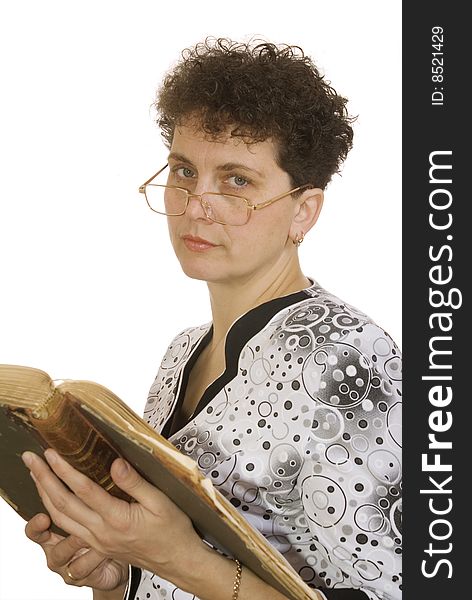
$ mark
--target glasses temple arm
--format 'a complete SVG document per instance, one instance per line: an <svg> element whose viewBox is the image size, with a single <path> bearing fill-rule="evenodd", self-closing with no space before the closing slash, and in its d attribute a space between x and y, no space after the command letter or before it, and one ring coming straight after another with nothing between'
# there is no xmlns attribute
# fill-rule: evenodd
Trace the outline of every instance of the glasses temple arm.
<svg viewBox="0 0 472 600"><path fill-rule="evenodd" d="M139 191L140 193L144 193L146 185L147 185L165 169L167 168L168 164L165 165L165 166L160 169L151 177L144 183L140 186L139 187Z"/></svg>
<svg viewBox="0 0 472 600"><path fill-rule="evenodd" d="M257 210L265 207L280 199L281 199L287 196L310 186L312 184L305 184L303 185L298 187L276 197L256 205L249 205L252 210Z"/></svg>

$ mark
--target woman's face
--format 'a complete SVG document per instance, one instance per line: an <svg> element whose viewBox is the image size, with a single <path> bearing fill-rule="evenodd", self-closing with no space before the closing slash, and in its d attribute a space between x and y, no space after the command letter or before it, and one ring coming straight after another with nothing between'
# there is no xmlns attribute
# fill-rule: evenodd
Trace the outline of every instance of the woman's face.
<svg viewBox="0 0 472 600"><path fill-rule="evenodd" d="M214 283L245 283L254 277L268 273L273 269L275 273L293 257L295 250L289 234L297 203L289 195L258 211L252 211L247 224L238 226L221 224L207 219L199 198L191 197L185 215L168 217L168 224L172 245L184 272L190 277ZM257 204L289 191L292 187L288 174L277 165L275 158L275 145L271 140L248 145L240 139L227 136L217 140L211 139L193 126L185 125L176 128L168 160L169 166L169 182L187 188L197 195L206 192L219 192L248 197ZM209 244L194 242L191 238L206 240Z"/></svg>

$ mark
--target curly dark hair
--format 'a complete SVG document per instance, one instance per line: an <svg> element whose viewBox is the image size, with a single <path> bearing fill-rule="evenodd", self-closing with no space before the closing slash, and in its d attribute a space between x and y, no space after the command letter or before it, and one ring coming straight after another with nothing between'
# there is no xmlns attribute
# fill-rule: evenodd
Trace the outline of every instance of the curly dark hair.
<svg viewBox="0 0 472 600"><path fill-rule="evenodd" d="M188 118L197 117L201 130L215 139L231 127L231 135L242 137L247 144L272 139L277 143L277 164L290 175L294 187L308 184L324 189L347 155L352 146L353 131L350 124L354 119L348 115L345 98L337 94L300 47L262 42L237 43L225 38L207 38L205 41L183 51L181 60L166 76L158 92L154 105L157 111L157 122L167 147L171 146L175 127Z"/></svg>

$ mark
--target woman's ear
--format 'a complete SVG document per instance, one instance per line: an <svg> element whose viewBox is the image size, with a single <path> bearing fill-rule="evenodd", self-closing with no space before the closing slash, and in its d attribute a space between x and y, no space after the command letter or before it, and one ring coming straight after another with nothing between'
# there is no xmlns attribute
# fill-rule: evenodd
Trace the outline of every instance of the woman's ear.
<svg viewBox="0 0 472 600"><path fill-rule="evenodd" d="M318 219L323 204L324 196L323 190L319 188L312 188L304 191L300 197L296 200L292 222L289 234L293 241L298 234L298 238L302 237L314 226Z"/></svg>

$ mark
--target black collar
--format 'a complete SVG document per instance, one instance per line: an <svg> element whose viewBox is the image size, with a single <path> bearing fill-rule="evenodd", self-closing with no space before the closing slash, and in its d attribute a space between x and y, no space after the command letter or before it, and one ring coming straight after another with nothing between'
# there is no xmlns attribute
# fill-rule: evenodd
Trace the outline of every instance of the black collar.
<svg viewBox="0 0 472 600"><path fill-rule="evenodd" d="M203 410L212 399L237 375L239 358L244 345L254 336L279 312L287 307L307 299L309 295L305 289L300 291L268 301L251 309L239 317L231 326L226 336L225 343L225 371L213 382L206 388L191 417L192 418ZM213 323L210 328L201 339L186 364L180 376L182 380L179 395L172 414L168 419L161 433L164 437L169 438L179 430L177 425L191 370L202 351L209 343L213 335Z"/></svg>

